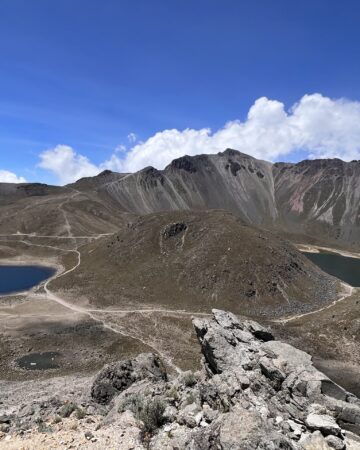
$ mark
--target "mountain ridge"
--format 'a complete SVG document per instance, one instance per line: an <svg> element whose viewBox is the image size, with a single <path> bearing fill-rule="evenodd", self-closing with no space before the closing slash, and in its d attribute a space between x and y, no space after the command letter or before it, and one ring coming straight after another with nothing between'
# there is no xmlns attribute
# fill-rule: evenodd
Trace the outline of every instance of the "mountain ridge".
<svg viewBox="0 0 360 450"><path fill-rule="evenodd" d="M232 149L227 149L216 154L186 155L175 159L162 170L149 166L134 173L119 173L106 170L94 177L83 178L71 184L62 187L50 186L33 183L16 185L8 184L0 184L0 206L26 198L53 195L66 195L78 191L90 196L98 202L109 205L114 210L140 215L166 211L185 210L223 209L231 212L251 225L275 229L282 232L297 235L307 235L340 245L359 247L360 229L360 162L355 160L350 162L345 162L339 159L324 159L306 160L295 163L281 162L273 163L261 160Z"/></svg>

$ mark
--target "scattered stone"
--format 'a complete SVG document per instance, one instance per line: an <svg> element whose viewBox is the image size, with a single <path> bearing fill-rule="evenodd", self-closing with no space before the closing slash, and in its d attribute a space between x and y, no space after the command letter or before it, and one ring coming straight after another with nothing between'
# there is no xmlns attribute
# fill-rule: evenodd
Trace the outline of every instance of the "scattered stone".
<svg viewBox="0 0 360 450"><path fill-rule="evenodd" d="M289 424L290 429L294 434L296 436L301 436L305 430L305 427L302 425L290 419L286 422Z"/></svg>
<svg viewBox="0 0 360 450"><path fill-rule="evenodd" d="M0 423L5 424L3 423L7 424L10 424L11 422L11 417L7 415L1 415L0 418Z"/></svg>
<svg viewBox="0 0 360 450"><path fill-rule="evenodd" d="M340 450L344 450L346 447L346 445L344 441L338 437L331 435L330 435L325 438L325 439L328 445L331 449Z"/></svg>
<svg viewBox="0 0 360 450"><path fill-rule="evenodd" d="M87 440L91 440L94 436L90 431L86 431L85 433L85 437Z"/></svg>
<svg viewBox="0 0 360 450"><path fill-rule="evenodd" d="M321 431L315 431L315 432L311 434L307 434L302 437L299 442L301 445L300 449L305 450L331 450L331 449L325 439L320 432Z"/></svg>

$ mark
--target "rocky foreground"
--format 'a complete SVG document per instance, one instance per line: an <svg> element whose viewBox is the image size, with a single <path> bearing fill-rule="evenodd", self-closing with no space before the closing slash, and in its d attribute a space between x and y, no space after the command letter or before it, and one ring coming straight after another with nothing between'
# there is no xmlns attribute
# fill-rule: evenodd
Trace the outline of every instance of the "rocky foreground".
<svg viewBox="0 0 360 450"><path fill-rule="evenodd" d="M213 309L213 319L194 319L193 323L203 352L203 370L197 373L185 372L175 377L167 374L159 358L152 354L142 354L135 358L106 366L95 378L63 378L34 383L1 383L0 448L15 449L55 449L60 448L103 449L234 450L293 450L360 449L360 400L334 383L312 365L311 356L287 344L274 340L271 331L250 320L239 321L233 314Z"/></svg>

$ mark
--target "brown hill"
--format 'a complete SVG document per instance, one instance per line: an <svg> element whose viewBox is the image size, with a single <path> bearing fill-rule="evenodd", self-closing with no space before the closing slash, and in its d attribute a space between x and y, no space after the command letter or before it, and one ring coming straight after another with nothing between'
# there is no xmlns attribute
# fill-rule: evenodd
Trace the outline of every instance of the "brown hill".
<svg viewBox="0 0 360 450"><path fill-rule="evenodd" d="M78 269L51 283L51 289L56 290L66 289L66 295L73 299L82 296L86 297L94 307L133 309L153 307L208 312L212 307L226 308L241 314L274 316L317 308L336 296L336 281L322 273L289 243L271 233L247 226L232 214L222 211L195 211L159 213L142 217L129 224L113 235L81 247L81 264Z"/></svg>

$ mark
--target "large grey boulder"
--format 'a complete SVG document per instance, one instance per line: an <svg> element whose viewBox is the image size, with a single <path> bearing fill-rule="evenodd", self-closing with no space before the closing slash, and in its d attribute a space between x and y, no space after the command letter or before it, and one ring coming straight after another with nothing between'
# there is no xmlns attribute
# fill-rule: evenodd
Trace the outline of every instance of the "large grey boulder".
<svg viewBox="0 0 360 450"><path fill-rule="evenodd" d="M223 415L219 421L219 440L220 448L224 450L255 450L259 449L274 450L280 449L289 450L294 450L295 448L287 438L279 433L271 429L261 416L259 412L247 410L240 407L235 407L230 413Z"/></svg>
<svg viewBox="0 0 360 450"><path fill-rule="evenodd" d="M205 319L194 319L193 323L198 338L207 364L207 368L213 373L221 373L226 370L230 370L235 367L239 369L250 370L255 365L254 356L254 352L261 344L263 340L269 340L273 338L270 330L252 321L247 320L240 322L234 314L214 309L213 311L214 320L210 322Z"/></svg>
<svg viewBox="0 0 360 450"><path fill-rule="evenodd" d="M345 403L341 409L337 417L341 426L346 429L360 435L360 407L354 404L347 404Z"/></svg>
<svg viewBox="0 0 360 450"><path fill-rule="evenodd" d="M341 429L334 418L328 415L311 413L306 418L305 422L308 428L321 431L323 435L327 436L328 435L341 435Z"/></svg>
<svg viewBox="0 0 360 450"><path fill-rule="evenodd" d="M300 441L299 443L302 450L331 450L331 448L326 440L319 431L317 431L312 434L308 434L303 437Z"/></svg>
<svg viewBox="0 0 360 450"><path fill-rule="evenodd" d="M135 358L113 363L106 366L99 372L94 381L91 388L91 395L94 401L101 404L108 404L114 396L119 394L134 383L147 378L155 380L166 380L167 376L166 371L161 361L157 355L150 353L144 353Z"/></svg>

